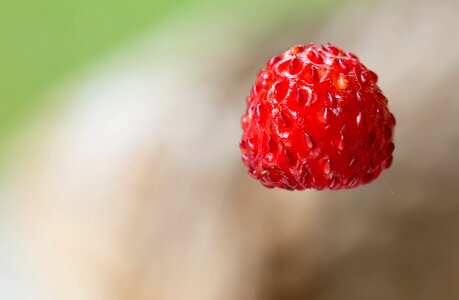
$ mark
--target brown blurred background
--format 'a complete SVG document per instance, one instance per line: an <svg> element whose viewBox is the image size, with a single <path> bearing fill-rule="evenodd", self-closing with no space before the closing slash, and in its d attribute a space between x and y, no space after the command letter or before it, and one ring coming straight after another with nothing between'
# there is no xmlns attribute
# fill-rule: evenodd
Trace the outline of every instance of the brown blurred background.
<svg viewBox="0 0 459 300"><path fill-rule="evenodd" d="M71 25L52 17L42 22L74 29L82 44L67 55L63 46L34 91L17 93L10 87L11 97L2 97L6 115L19 116L2 128L2 167L0 175L0 299L152 299L156 300L295 299L459 299L459 162L456 157L459 144L459 107L456 88L459 77L459 2L453 0L427 1L289 1L190 2L170 5L154 2L157 7L122 5L96 10L114 23L114 32L99 24L94 10L87 26L81 26L78 12L102 4L61 8L62 13L73 11L75 19ZM379 83L397 120L394 164L376 182L353 190L334 192L268 190L249 177L240 159L238 144L241 133L239 123L247 95L257 73L267 59L293 45L310 42L321 43L331 42L357 54L364 63L379 75ZM68 49L79 44L65 33ZM61 35L41 32L51 40ZM52 43L43 42L41 47L52 50ZM40 68L29 81L40 78ZM15 108L33 104L31 110ZM67 67L58 67L61 58Z"/></svg>

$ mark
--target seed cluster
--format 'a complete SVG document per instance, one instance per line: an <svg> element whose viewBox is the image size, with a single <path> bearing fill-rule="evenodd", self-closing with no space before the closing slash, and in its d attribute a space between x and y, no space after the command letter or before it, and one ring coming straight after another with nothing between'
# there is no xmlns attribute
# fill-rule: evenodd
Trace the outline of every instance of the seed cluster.
<svg viewBox="0 0 459 300"><path fill-rule="evenodd" d="M393 139L393 131L395 119L388 109L387 100L377 85L377 75L362 64L356 56L331 45L319 47L313 44L305 46L296 46L277 56L273 57L259 74L247 100L247 109L241 120L243 134L240 145L243 162L247 165L250 174L264 185L271 188L276 187L292 190L302 190L307 188L324 189L352 188L372 181L378 177L382 170L390 167L394 148Z"/></svg>

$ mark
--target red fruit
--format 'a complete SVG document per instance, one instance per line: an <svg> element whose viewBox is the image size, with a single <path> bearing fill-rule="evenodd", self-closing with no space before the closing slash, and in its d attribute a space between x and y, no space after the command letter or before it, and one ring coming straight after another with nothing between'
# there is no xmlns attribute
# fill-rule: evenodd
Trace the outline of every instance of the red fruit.
<svg viewBox="0 0 459 300"><path fill-rule="evenodd" d="M290 190L312 188L320 190L327 188L332 189L352 188L375 180L383 170L390 167L394 148L393 139L394 117L388 109L387 100L377 85L377 75L362 64L356 56L332 45L318 47L313 44L306 46L296 46L271 59L264 70L260 72L247 100L247 111L242 117L243 136L240 145L243 161L247 166L251 175L269 188L278 187Z"/></svg>

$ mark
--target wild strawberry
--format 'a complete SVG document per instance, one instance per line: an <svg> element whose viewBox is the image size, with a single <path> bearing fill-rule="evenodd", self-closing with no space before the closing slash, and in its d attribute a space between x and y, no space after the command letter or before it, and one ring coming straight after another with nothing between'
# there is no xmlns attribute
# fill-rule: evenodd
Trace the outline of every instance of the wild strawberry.
<svg viewBox="0 0 459 300"><path fill-rule="evenodd" d="M334 189L352 188L375 180L383 170L390 167L394 148L393 139L394 117L388 108L387 100L377 85L377 75L362 64L356 56L332 45L319 47L313 44L305 46L295 46L282 54L269 60L265 69L260 72L247 100L247 109L241 120L243 135L240 144L243 162L247 165L250 175L269 188L278 187L290 190L312 188L320 190L327 188Z"/></svg>

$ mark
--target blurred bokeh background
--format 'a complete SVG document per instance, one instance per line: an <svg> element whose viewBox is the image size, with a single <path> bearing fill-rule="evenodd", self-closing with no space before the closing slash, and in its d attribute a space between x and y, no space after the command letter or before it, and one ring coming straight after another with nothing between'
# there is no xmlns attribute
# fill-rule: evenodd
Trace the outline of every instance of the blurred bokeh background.
<svg viewBox="0 0 459 300"><path fill-rule="evenodd" d="M459 299L459 132L457 84L459 77L458 0L399 0L369 1L357 0L213 1L209 0L95 1L20 0L0 2L0 299L152 299L157 300L200 299ZM331 42L357 54L365 64L379 75L380 85L397 120L394 165L375 182L356 190L333 192L268 190L250 178L241 162L238 147L240 135L239 119L255 76L267 59L291 46L310 42L321 43Z"/></svg>

